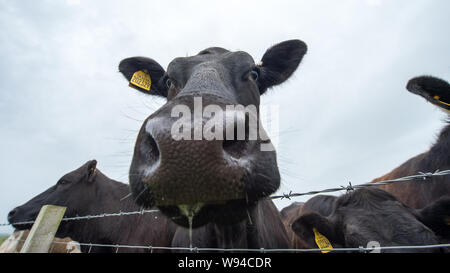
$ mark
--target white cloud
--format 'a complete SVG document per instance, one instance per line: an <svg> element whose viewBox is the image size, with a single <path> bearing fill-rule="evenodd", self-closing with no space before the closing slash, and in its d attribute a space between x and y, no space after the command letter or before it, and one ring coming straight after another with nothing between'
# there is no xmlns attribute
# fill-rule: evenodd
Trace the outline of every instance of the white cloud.
<svg viewBox="0 0 450 273"><path fill-rule="evenodd" d="M365 2L370 6L374 6L378 7L382 5L382 0L366 0Z"/></svg>
<svg viewBox="0 0 450 273"><path fill-rule="evenodd" d="M66 3L69 5L79 5L81 4L81 0L66 0Z"/></svg>

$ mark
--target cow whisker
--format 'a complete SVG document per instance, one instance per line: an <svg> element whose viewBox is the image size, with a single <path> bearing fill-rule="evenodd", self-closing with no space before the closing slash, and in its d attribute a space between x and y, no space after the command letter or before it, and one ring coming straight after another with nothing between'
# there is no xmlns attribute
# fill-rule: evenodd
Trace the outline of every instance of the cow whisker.
<svg viewBox="0 0 450 273"><path fill-rule="evenodd" d="M256 173L257 176L261 176L261 177L265 178L270 181L271 180L270 177L267 176L260 173Z"/></svg>
<svg viewBox="0 0 450 273"><path fill-rule="evenodd" d="M147 184L142 184L144 185L144 189L136 196L135 200L139 199L139 198L144 192L148 190L147 186L145 185Z"/></svg>
<svg viewBox="0 0 450 273"><path fill-rule="evenodd" d="M120 201L122 201L132 196L132 193L129 193L129 194L120 199Z"/></svg>

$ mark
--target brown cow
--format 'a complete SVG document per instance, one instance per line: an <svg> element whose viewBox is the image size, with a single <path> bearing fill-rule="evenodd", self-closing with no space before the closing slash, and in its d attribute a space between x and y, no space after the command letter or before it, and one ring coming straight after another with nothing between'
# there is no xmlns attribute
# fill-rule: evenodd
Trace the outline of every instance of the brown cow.
<svg viewBox="0 0 450 273"><path fill-rule="evenodd" d="M446 126L441 132L436 142L429 150L410 159L387 174L373 180L372 182L394 179L407 176L418 174L418 172L433 172L437 170L446 170L450 169L450 128L449 119ZM391 193L408 206L414 208L422 208L441 197L450 194L450 175L430 178L425 180L418 180L410 182L403 182L380 186L382 188ZM410 80L406 88L413 93L422 96L428 101L450 114L450 85L445 81L429 76L421 76Z"/></svg>

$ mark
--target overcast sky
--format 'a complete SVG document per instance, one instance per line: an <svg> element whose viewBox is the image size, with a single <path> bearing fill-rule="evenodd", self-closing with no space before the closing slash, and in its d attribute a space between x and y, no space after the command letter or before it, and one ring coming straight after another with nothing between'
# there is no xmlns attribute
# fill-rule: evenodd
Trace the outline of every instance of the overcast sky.
<svg viewBox="0 0 450 273"><path fill-rule="evenodd" d="M427 150L433 143L443 124L444 114L421 98L405 91L406 82L412 77L427 74L450 80L450 37L447 30L450 25L450 0L412 0L270 1L118 1L52 0L0 1L0 186L0 224L5 223L8 212L54 184L62 175L75 169L90 159L97 159L99 169L113 179L128 183L127 174L135 138L143 120L165 102L161 99L143 95L128 87L117 67L121 59L131 56L142 55L155 59L165 68L174 57L197 54L202 49L213 46L246 51L259 61L266 49L276 43L289 39L300 39L307 43L309 50L300 67L288 82L269 91L262 99L262 103L280 105L280 131L278 158L283 181L279 192L302 192L343 185L363 183L386 173L409 158ZM290 200L276 201L279 208L289 205ZM11 227L0 227L0 232L12 232ZM308 198L295 198L302 202Z"/></svg>

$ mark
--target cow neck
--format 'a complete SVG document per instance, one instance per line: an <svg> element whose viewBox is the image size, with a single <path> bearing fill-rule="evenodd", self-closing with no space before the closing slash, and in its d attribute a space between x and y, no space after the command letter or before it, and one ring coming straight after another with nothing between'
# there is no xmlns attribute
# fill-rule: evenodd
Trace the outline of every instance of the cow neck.
<svg viewBox="0 0 450 273"><path fill-rule="evenodd" d="M214 224L214 228L211 231L214 232L213 237L216 238L216 247L221 248L241 248L258 249L262 247L258 239L258 228L256 224L259 222L259 218L256 212L257 211L256 207L248 210L248 217L242 221L238 223L230 225L222 225Z"/></svg>

